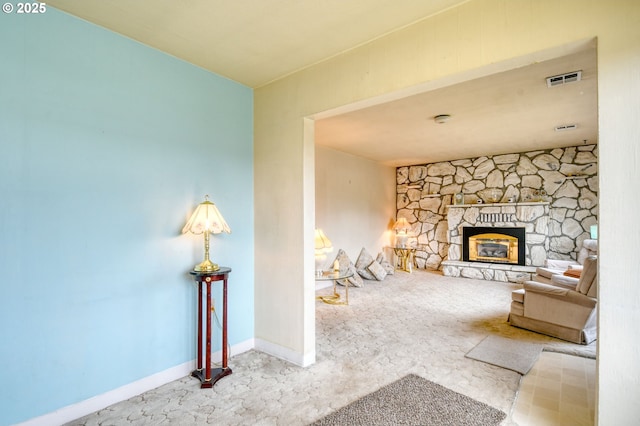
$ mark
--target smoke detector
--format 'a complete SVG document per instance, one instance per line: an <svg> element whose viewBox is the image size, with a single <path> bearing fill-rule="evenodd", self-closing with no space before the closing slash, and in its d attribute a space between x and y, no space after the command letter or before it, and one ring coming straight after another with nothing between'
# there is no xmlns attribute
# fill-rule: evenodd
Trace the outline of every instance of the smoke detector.
<svg viewBox="0 0 640 426"><path fill-rule="evenodd" d="M441 124L445 123L451 119L451 115L447 114L441 114L434 116L434 118L433 118L436 123Z"/></svg>
<svg viewBox="0 0 640 426"><path fill-rule="evenodd" d="M573 72L567 73L549 77L546 78L547 86L552 87L562 85L573 82L581 81L581 75L582 71L575 71Z"/></svg>

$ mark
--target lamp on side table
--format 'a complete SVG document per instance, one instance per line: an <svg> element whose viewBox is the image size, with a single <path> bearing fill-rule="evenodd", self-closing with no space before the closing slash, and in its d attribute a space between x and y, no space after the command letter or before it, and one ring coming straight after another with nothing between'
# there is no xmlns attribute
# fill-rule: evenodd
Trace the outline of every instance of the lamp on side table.
<svg viewBox="0 0 640 426"><path fill-rule="evenodd" d="M205 201L199 204L182 231L183 233L204 234L204 243L205 252L203 261L197 265L190 273L198 284L198 319L197 366L191 375L201 380L201 388L211 388L219 379L233 373L227 364L227 282L231 268L221 267L209 259L210 234L232 233L229 227L214 203L210 202L205 195ZM222 368L211 369L211 321L212 309L211 284L217 281L223 281L222 345ZM204 349L205 357L203 366L203 336L206 344ZM203 297L205 298L206 309L203 313ZM206 314L206 324L203 328L203 318ZM203 292L205 285L206 289L205 295Z"/></svg>

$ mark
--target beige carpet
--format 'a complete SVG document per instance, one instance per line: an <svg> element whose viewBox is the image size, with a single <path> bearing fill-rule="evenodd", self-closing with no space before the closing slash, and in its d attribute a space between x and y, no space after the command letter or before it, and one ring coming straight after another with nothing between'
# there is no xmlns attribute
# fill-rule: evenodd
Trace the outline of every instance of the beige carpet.
<svg viewBox="0 0 640 426"><path fill-rule="evenodd" d="M544 345L545 348L584 355L595 354L595 344L585 347L513 327L506 323L510 302L510 293L518 285L443 276L418 269L411 274L399 272L381 282L366 281L364 288L350 288L350 306L337 306L316 302L317 363L307 368L301 368L263 353L252 351L231 357L229 361L233 374L220 380L213 389L200 389L197 379L186 377L71 423L91 425L213 424L220 425L307 425L370 393L409 374L415 374L509 414L519 385L521 374L467 358L463 356L490 334ZM317 292L324 294L332 291L328 288ZM512 424L508 417L502 424Z"/></svg>

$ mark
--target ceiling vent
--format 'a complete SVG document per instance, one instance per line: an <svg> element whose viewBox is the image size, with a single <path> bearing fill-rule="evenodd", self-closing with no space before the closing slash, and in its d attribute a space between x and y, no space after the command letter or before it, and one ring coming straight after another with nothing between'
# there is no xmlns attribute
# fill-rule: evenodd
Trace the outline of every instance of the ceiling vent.
<svg viewBox="0 0 640 426"><path fill-rule="evenodd" d="M577 71L563 74L549 77L546 78L547 86L552 87L567 84L567 83L576 82L581 80L581 75L582 71Z"/></svg>
<svg viewBox="0 0 640 426"><path fill-rule="evenodd" d="M576 129L577 128L577 124L566 124L568 125L563 125L555 127L554 130L557 132L572 130Z"/></svg>

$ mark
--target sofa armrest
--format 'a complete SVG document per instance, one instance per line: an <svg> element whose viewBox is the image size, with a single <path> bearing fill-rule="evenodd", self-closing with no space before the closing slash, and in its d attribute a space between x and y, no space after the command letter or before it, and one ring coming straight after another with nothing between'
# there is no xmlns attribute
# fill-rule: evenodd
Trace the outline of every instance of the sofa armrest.
<svg viewBox="0 0 640 426"><path fill-rule="evenodd" d="M555 286L532 281L528 281L524 283L525 297L525 305L526 303L526 293L529 292L536 293L540 295L573 304L583 306L587 308L594 308L597 304L597 300L570 289Z"/></svg>

